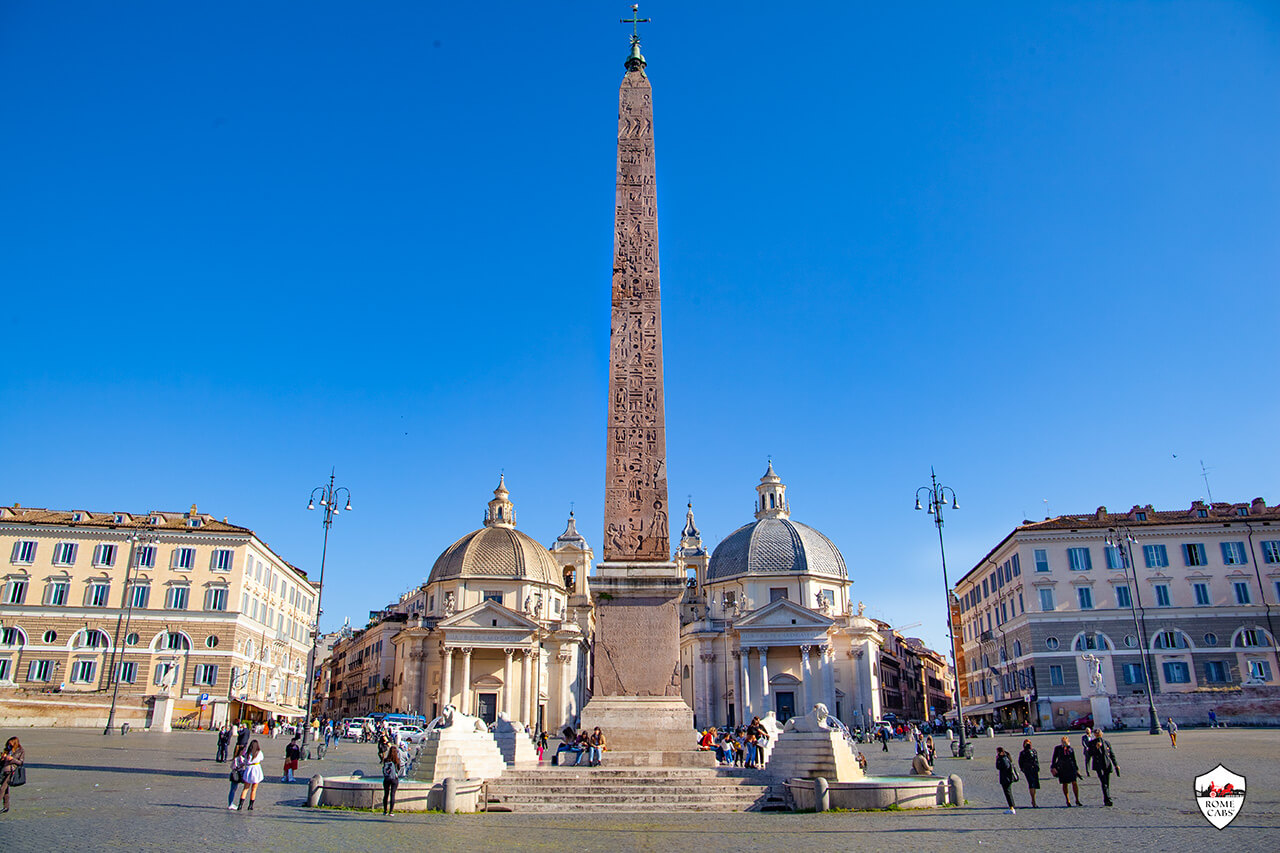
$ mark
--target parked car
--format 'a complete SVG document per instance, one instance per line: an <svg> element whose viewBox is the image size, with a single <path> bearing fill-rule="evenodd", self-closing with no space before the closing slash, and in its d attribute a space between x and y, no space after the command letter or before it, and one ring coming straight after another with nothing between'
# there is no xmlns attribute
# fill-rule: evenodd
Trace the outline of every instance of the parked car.
<svg viewBox="0 0 1280 853"><path fill-rule="evenodd" d="M364 728L368 725L368 721L361 719L353 719L347 724L345 736L352 739L359 740L363 737Z"/></svg>
<svg viewBox="0 0 1280 853"><path fill-rule="evenodd" d="M1070 723L1070 729L1093 728L1094 722L1092 712L1085 715L1074 719Z"/></svg>
<svg viewBox="0 0 1280 853"><path fill-rule="evenodd" d="M423 743L426 738L426 734L422 727L414 725L405 724L398 727L396 734L397 739L409 745L417 745Z"/></svg>

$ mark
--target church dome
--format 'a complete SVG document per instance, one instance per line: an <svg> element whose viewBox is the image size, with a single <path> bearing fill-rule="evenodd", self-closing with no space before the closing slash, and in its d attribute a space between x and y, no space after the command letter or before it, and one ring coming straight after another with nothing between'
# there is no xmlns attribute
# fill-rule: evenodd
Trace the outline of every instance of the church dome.
<svg viewBox="0 0 1280 853"><path fill-rule="evenodd" d="M713 582L748 575L764 575L788 573L817 575L847 581L847 569L842 556L834 544L819 531L790 519L790 506L785 494L786 487L775 473L771 464L757 487L758 499L755 521L734 531L715 548L708 565L707 580Z"/></svg>
<svg viewBox="0 0 1280 853"><path fill-rule="evenodd" d="M448 547L435 562L428 578L428 584L446 580L476 578L512 580L526 580L558 586L563 585L559 567L549 551L534 539L515 528L515 513L503 480L495 491L485 515L485 526L464 536Z"/></svg>
<svg viewBox="0 0 1280 853"><path fill-rule="evenodd" d="M790 573L808 573L847 581L847 569L842 556L834 544L822 533L806 525L788 519L765 518L746 525L733 532L714 549L708 566L707 579L711 582L747 575Z"/></svg>

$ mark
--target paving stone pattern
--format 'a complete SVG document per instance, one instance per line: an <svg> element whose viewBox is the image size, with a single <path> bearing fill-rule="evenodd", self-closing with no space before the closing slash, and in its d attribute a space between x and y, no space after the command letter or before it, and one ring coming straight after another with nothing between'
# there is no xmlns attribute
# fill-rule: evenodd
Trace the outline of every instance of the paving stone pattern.
<svg viewBox="0 0 1280 853"><path fill-rule="evenodd" d="M0 736L19 735L28 753L30 784L13 792L11 813L0 816L0 851L104 850L325 851L376 850L743 851L985 851L1092 850L1118 843L1128 851L1280 851L1280 730L1182 730L1178 750L1171 750L1167 737L1128 732L1111 736L1123 775L1112 782L1116 808L1102 808L1097 783L1089 777L1081 787L1085 809L1061 808L1058 788L1042 790L1042 809L1030 810L1024 784L1017 787L1018 814L1006 816L993 765L996 744L1016 751L1022 738L978 739L975 761L939 758L940 773L960 772L965 780L968 807L920 812L806 815L765 813L397 815L387 819L370 813L304 809L305 782L289 785L278 782L286 740L266 741L269 774L253 813L227 811L227 766L213 763L214 737L209 733L132 734L124 738L76 729L28 729L0 732ZM1242 813L1224 832L1213 829L1201 816L1191 795L1192 778L1221 762L1248 778L1248 797ZM299 774L378 772L373 746L345 744L321 761L304 762ZM876 744L866 748L872 773L905 773L912 753L906 744L893 744L887 757ZM1046 767L1056 735L1036 735L1033 739Z"/></svg>

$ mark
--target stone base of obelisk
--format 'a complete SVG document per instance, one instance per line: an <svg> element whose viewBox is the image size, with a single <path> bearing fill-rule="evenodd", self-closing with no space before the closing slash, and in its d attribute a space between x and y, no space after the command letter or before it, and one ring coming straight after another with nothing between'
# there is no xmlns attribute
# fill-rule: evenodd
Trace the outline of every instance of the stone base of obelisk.
<svg viewBox="0 0 1280 853"><path fill-rule="evenodd" d="M684 764L680 754L697 752L692 710L682 697L679 663L679 604L685 589L684 569L674 563L602 563L598 564L589 584L595 609L595 629L593 694L581 713L581 726L589 731L599 725L606 737L607 764Z"/></svg>

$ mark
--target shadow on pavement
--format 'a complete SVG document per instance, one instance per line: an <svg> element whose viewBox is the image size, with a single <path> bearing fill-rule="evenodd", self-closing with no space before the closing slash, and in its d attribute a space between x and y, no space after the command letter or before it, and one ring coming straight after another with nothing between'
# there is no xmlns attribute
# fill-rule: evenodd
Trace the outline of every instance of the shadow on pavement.
<svg viewBox="0 0 1280 853"><path fill-rule="evenodd" d="M80 764L70 765L27 762L26 766L33 770L64 770L82 772L108 772L179 777L194 777L214 779L228 779L229 771L208 772L204 771L178 770L131 767Z"/></svg>

